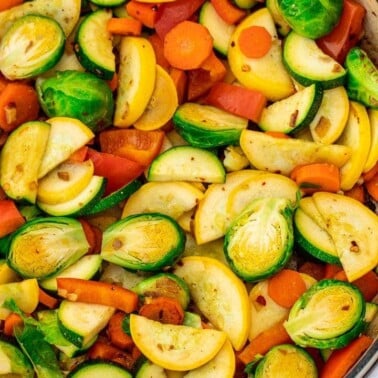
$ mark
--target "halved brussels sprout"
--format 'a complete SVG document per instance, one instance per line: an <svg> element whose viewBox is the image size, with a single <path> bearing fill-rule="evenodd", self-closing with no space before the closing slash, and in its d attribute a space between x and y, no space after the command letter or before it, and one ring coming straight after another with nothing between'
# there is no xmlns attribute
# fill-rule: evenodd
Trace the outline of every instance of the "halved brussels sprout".
<svg viewBox="0 0 378 378"><path fill-rule="evenodd" d="M283 16L292 29L301 35L308 38L315 39L328 34L338 22L342 12L343 6L343 0L303 0L299 1L289 0L278 0L279 8Z"/></svg>
<svg viewBox="0 0 378 378"><path fill-rule="evenodd" d="M254 378L260 378L275 377L286 378L297 377L316 378L318 377L318 373L316 365L313 359L307 351L295 345L283 344L274 347L260 360L256 368Z"/></svg>
<svg viewBox="0 0 378 378"><path fill-rule="evenodd" d="M180 277L174 274L166 272L164 272L152 276L145 279L137 284L132 290L136 292L139 296L153 297L162 296L171 297L178 300L185 310L189 304L190 300L190 295L189 288L186 282Z"/></svg>
<svg viewBox="0 0 378 378"><path fill-rule="evenodd" d="M368 107L378 109L378 69L374 64L365 51L358 47L354 47L348 52L345 63L347 70L347 82L346 86L349 98L352 100L358 101Z"/></svg>
<svg viewBox="0 0 378 378"><path fill-rule="evenodd" d="M49 117L64 116L78 119L81 121L95 132L99 131L111 125L114 106L114 101L112 92L106 82L91 73L67 70L68 71L59 71L49 78L37 80L36 87L40 103L43 110Z"/></svg>
<svg viewBox="0 0 378 378"><path fill-rule="evenodd" d="M305 292L296 302L291 309L285 327L291 338L298 345L304 347L312 347L321 349L334 348L340 348L345 346L363 330L366 307L365 301L361 293L356 286L347 282L331 279L326 279L318 282Z"/></svg>
<svg viewBox="0 0 378 378"><path fill-rule="evenodd" d="M52 18L35 14L36 15L29 14L16 20L7 31L1 40L0 45L0 69L4 76L11 80L30 78L47 71L57 63L63 54L65 42L65 35L63 30L59 23Z"/></svg>
<svg viewBox="0 0 378 378"><path fill-rule="evenodd" d="M104 260L132 270L151 271L155 271L168 266L172 266L184 251L186 238L185 233L174 219L166 215L159 213L141 213L126 217L114 223L104 231L101 254Z"/></svg>
<svg viewBox="0 0 378 378"><path fill-rule="evenodd" d="M243 279L249 282L257 281L272 275L284 267L291 256L294 242L292 218L293 212L293 207L290 200L282 198L258 198L249 204L231 225L225 235L224 250L227 259L231 267L236 274Z"/></svg>
<svg viewBox="0 0 378 378"><path fill-rule="evenodd" d="M89 246L84 232L81 223L77 220L65 217L47 217L45 218L37 218L27 222L16 231L12 236L9 246L9 251L7 259L9 266L12 268L24 278L35 278L39 279L46 278L57 274L75 262L81 257L88 252Z"/></svg>

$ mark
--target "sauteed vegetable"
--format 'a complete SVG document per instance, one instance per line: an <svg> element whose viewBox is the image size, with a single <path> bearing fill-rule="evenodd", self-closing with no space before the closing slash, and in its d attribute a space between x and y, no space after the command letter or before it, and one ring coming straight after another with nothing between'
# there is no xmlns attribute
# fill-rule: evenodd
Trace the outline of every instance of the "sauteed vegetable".
<svg viewBox="0 0 378 378"><path fill-rule="evenodd" d="M324 1L259 0L10 0L0 3L0 375L16 377L232 377L305 377L343 378L376 340L378 273L378 72L370 2L352 0Z"/></svg>

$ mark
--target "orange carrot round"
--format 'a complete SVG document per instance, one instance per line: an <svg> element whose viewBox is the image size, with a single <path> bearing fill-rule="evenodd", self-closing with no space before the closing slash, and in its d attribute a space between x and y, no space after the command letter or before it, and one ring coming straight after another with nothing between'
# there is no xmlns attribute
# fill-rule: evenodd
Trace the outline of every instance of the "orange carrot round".
<svg viewBox="0 0 378 378"><path fill-rule="evenodd" d="M139 314L148 318L154 320L167 324L182 324L184 317L184 311L178 300L168 297L164 297L160 296L162 297L150 298L139 310Z"/></svg>
<svg viewBox="0 0 378 378"><path fill-rule="evenodd" d="M5 86L5 87L0 94L0 128L6 132L10 132L18 126L25 122L37 119L40 108L37 94L34 88L30 85L18 82L12 82Z"/></svg>
<svg viewBox="0 0 378 378"><path fill-rule="evenodd" d="M289 135L282 132L276 131L265 131L265 134L276 138L289 139L290 137Z"/></svg>
<svg viewBox="0 0 378 378"><path fill-rule="evenodd" d="M126 35L140 36L141 32L143 27L142 22L134 18L125 18L127 17L119 18L113 17L108 21L107 25L107 29L111 34L127 36Z"/></svg>
<svg viewBox="0 0 378 378"><path fill-rule="evenodd" d="M313 163L295 167L290 175L290 178L295 181L301 188L305 193L312 193L321 190L321 191L336 192L340 190L340 170L336 165L328 163Z"/></svg>
<svg viewBox="0 0 378 378"><path fill-rule="evenodd" d="M242 53L249 58L261 58L265 56L269 51L272 45L272 37L265 27L261 26L254 26L249 27L242 30L238 38L238 42Z"/></svg>
<svg viewBox="0 0 378 378"><path fill-rule="evenodd" d="M359 184L355 184L350 190L344 192L344 195L353 198L358 201L362 203L366 202L365 201L365 195L364 186Z"/></svg>
<svg viewBox="0 0 378 378"><path fill-rule="evenodd" d="M304 281L299 272L292 270L288 269L284 269L268 279L268 295L278 304L286 308L291 308L296 301L307 289L306 285Z"/></svg>
<svg viewBox="0 0 378 378"><path fill-rule="evenodd" d="M200 24L195 22L186 20L181 22L175 26L165 35L164 42L164 55L167 60L173 67L185 70L198 69L211 53L213 46L213 39L207 28Z"/></svg>
<svg viewBox="0 0 378 378"><path fill-rule="evenodd" d="M211 0L211 2L214 8L218 14L226 23L231 25L236 23L246 16L246 11L241 9L237 7L232 4L233 2L229 0Z"/></svg>
<svg viewBox="0 0 378 378"><path fill-rule="evenodd" d="M106 331L109 338L112 344L120 349L124 349L131 350L134 345L134 343L130 335L124 332L122 325L126 315L124 312L119 311L113 314L108 323L107 329Z"/></svg>

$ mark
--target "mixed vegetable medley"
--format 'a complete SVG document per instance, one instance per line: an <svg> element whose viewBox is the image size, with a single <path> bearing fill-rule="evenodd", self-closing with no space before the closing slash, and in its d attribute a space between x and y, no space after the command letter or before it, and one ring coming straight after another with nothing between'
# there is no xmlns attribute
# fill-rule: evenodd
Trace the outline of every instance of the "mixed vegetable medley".
<svg viewBox="0 0 378 378"><path fill-rule="evenodd" d="M361 41L366 35L365 24L371 10L355 0L310 1L276 0L1 0L0 13L0 377L176 377L305 377L342 378L375 342L377 332L378 292L378 69L374 57Z"/></svg>

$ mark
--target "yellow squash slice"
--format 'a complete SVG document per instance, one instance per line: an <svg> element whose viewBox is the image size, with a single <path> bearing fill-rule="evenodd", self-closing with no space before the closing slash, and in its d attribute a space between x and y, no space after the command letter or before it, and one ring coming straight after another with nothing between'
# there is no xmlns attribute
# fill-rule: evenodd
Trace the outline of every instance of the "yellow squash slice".
<svg viewBox="0 0 378 378"><path fill-rule="evenodd" d="M147 358L154 363L164 368L172 370L185 371L197 368L205 364L215 357L225 343L227 336L224 332L213 329L203 329L180 325L164 324L136 314L130 314L130 329L131 335L136 345Z"/></svg>
<svg viewBox="0 0 378 378"><path fill-rule="evenodd" d="M216 328L226 332L235 350L240 350L244 345L248 337L250 326L250 305L246 288L243 282L233 273L229 267L217 260L212 258L200 256L190 256L181 259L180 263L175 266L174 273L186 281L189 286L191 297L201 313L205 315Z"/></svg>

